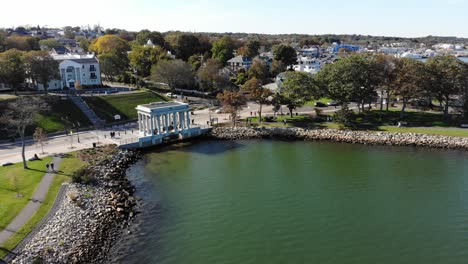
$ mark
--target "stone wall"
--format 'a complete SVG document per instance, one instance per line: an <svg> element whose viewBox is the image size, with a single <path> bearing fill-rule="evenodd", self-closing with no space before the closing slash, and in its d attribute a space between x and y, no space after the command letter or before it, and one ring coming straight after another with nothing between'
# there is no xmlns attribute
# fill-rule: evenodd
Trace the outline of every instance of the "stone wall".
<svg viewBox="0 0 468 264"><path fill-rule="evenodd" d="M299 128L250 128L242 127L232 128L226 127L224 128L220 127L212 130L208 136L212 138L226 140L253 139L270 138L275 139L304 140L315 140L341 142L357 144L379 145L400 146L412 146L438 148L451 149L459 149L468 150L468 138L433 135L410 133L401 133L362 131L341 130L331 129L314 129L310 130Z"/></svg>
<svg viewBox="0 0 468 264"><path fill-rule="evenodd" d="M119 150L110 157L89 168L87 174L96 179L94 184L87 185L74 183L69 184L61 203L51 215L47 223L31 237L28 237L21 247L14 250L17 255L11 263L105 263L114 242L131 222L136 212L135 208L137 201L133 194L135 189L127 179L125 174L127 169L138 159L138 155L133 152Z"/></svg>

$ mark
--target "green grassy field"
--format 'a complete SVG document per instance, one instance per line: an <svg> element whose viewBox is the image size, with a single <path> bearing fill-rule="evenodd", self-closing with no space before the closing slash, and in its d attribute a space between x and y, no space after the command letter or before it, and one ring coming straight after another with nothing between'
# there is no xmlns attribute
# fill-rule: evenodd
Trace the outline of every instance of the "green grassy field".
<svg viewBox="0 0 468 264"><path fill-rule="evenodd" d="M6 248L7 250L11 250L15 248L18 243L44 218L50 210L54 203L59 191L62 184L66 182L69 182L73 173L87 164L79 158L77 152L73 152L65 155L63 159L57 174L54 178L48 193L45 199L38 210L27 222L21 229L11 237L2 245L0 247ZM7 252L0 250L0 259L7 255Z"/></svg>
<svg viewBox="0 0 468 264"><path fill-rule="evenodd" d="M11 221L23 208L28 202L28 201L32 196L39 182L45 174L45 164L51 162L52 158L48 157L38 161L27 162L30 169L24 170L21 162L8 167L0 167L0 230L5 228Z"/></svg>
<svg viewBox="0 0 468 264"><path fill-rule="evenodd" d="M98 116L107 122L111 122L115 121L114 118L115 115L120 115L122 120L137 119L137 113L135 107L140 104L145 104L153 102L166 101L164 97L149 91L145 91L143 92L136 93L117 95L111 95L88 97L83 97L89 106L95 111Z"/></svg>

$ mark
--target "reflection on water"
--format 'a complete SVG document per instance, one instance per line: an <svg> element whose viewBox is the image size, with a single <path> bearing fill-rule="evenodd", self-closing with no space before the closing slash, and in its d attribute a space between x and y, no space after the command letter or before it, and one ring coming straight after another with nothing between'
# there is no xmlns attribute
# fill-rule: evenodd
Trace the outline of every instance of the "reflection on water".
<svg viewBox="0 0 468 264"><path fill-rule="evenodd" d="M463 152L407 148L372 147L343 144L299 142L241 141L237 142L202 142L172 147L146 154L143 160L134 166L129 173L143 199L143 212L129 234L118 243L113 262L128 263L467 263L468 257L468 156Z"/></svg>

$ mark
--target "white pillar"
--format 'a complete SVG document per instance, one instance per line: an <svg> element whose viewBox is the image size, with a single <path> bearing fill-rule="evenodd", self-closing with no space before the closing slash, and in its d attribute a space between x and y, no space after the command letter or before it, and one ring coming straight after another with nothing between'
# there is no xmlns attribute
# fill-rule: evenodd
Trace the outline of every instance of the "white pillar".
<svg viewBox="0 0 468 264"><path fill-rule="evenodd" d="M152 115L150 115L151 129L151 135L154 135L154 127L155 129L154 120L154 116Z"/></svg>
<svg viewBox="0 0 468 264"><path fill-rule="evenodd" d="M161 117L159 114L157 117L157 124L158 134L161 134L162 133L161 128L161 120L160 122Z"/></svg>
<svg viewBox="0 0 468 264"><path fill-rule="evenodd" d="M145 117L146 117L143 113L142 115L142 131L144 136L146 136L146 126Z"/></svg>
<svg viewBox="0 0 468 264"><path fill-rule="evenodd" d="M147 134L149 135L153 134L151 132L151 119L149 115L147 115Z"/></svg>
<svg viewBox="0 0 468 264"><path fill-rule="evenodd" d="M164 114L164 118L165 132L168 133L168 127L169 119L168 121L169 117L168 119L168 114Z"/></svg>
<svg viewBox="0 0 468 264"><path fill-rule="evenodd" d="M186 114L187 128L188 130L190 128L191 120L190 119L190 115L188 111L186 111L185 114Z"/></svg>
<svg viewBox="0 0 468 264"><path fill-rule="evenodd" d="M184 119L183 112L180 112L178 113L179 115L178 119L179 118L180 125L180 129L182 130L186 129L184 127Z"/></svg>
<svg viewBox="0 0 468 264"><path fill-rule="evenodd" d="M173 121L174 125L173 123L174 131L177 132L178 132L178 126L177 113L175 112L171 115L173 115Z"/></svg>
<svg viewBox="0 0 468 264"><path fill-rule="evenodd" d="M142 130L141 123L141 115L142 114L138 113L138 122L139 132L143 131Z"/></svg>

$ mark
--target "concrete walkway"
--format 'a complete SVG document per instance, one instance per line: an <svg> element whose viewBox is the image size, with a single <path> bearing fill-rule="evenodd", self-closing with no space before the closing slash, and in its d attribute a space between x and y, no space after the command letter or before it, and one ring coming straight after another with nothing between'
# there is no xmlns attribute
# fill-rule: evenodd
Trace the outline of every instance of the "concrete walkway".
<svg viewBox="0 0 468 264"><path fill-rule="evenodd" d="M26 223L36 212L39 208L41 204L44 200L48 192L55 175L55 172L47 172L41 180L32 197L25 207L22 210L5 229L0 232L0 246L4 243ZM53 161L55 169L58 170L60 166L62 159L59 157L54 157Z"/></svg>

